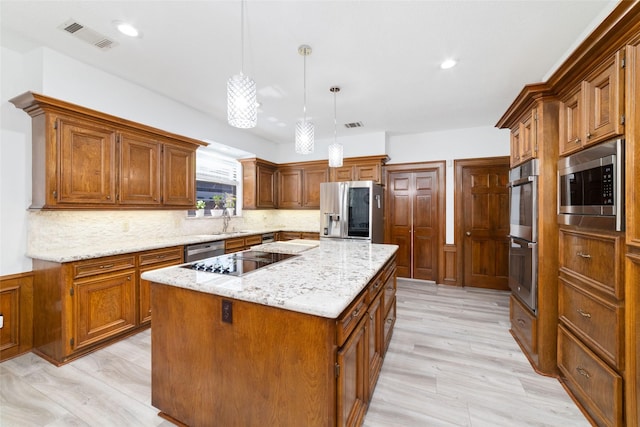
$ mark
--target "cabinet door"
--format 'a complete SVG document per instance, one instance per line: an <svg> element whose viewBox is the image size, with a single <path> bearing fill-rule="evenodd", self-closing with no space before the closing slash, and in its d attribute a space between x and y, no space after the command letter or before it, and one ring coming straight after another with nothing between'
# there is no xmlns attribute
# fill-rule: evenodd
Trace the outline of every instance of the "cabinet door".
<svg viewBox="0 0 640 427"><path fill-rule="evenodd" d="M520 124L521 131L520 146L520 161L522 162L536 157L536 140L537 136L536 131L536 111L535 109L529 114L527 114Z"/></svg>
<svg viewBox="0 0 640 427"><path fill-rule="evenodd" d="M327 168L303 169L303 197L302 206L306 208L314 208L319 209L320 205L320 184L328 181L328 172Z"/></svg>
<svg viewBox="0 0 640 427"><path fill-rule="evenodd" d="M622 79L621 52L618 52L598 68L585 82L585 92L586 124L585 145L594 144L623 133L624 129L620 119L624 97L622 93Z"/></svg>
<svg viewBox="0 0 640 427"><path fill-rule="evenodd" d="M120 133L120 146L119 204L150 205L161 205L160 195L161 191L160 181L161 161L161 143L154 139L131 133Z"/></svg>
<svg viewBox="0 0 640 427"><path fill-rule="evenodd" d="M520 126L516 126L511 132L510 137L510 166L517 166L520 162Z"/></svg>
<svg viewBox="0 0 640 427"><path fill-rule="evenodd" d="M365 316L354 330L337 355L337 362L339 370L337 384L337 426L361 426L367 407L367 387L368 375L366 370L367 356L367 335Z"/></svg>
<svg viewBox="0 0 640 427"><path fill-rule="evenodd" d="M275 185L275 169L258 165L257 164L256 171L257 186L256 193L257 200L255 202L256 208L275 208L276 204Z"/></svg>
<svg viewBox="0 0 640 427"><path fill-rule="evenodd" d="M562 100L560 108L559 137L559 155L566 155L578 150L582 147L583 122L582 109L582 94L581 87L579 86Z"/></svg>
<svg viewBox="0 0 640 427"><path fill-rule="evenodd" d="M380 183L381 179L381 167L380 163L372 163L370 164L359 164L354 167L355 180L371 180Z"/></svg>
<svg viewBox="0 0 640 427"><path fill-rule="evenodd" d="M370 401L382 367L382 359L384 351L384 327L383 308L381 304L383 292L379 292L370 305L367 313L368 317L367 319L368 363L368 376L367 401Z"/></svg>
<svg viewBox="0 0 640 427"><path fill-rule="evenodd" d="M57 177L58 181L56 199L56 204L91 204L112 205L116 203L116 134L114 130L89 121L66 118L59 118L56 123L58 131L59 164Z"/></svg>
<svg viewBox="0 0 640 427"><path fill-rule="evenodd" d="M283 170L279 171L278 202L278 207L288 209L302 207L302 170L298 169L293 169L291 170Z"/></svg>
<svg viewBox="0 0 640 427"><path fill-rule="evenodd" d="M348 166L344 166L336 168L331 168L331 181L334 182L352 181L355 180L354 170L353 166L349 165Z"/></svg>
<svg viewBox="0 0 640 427"><path fill-rule="evenodd" d="M101 275L92 277L85 281L73 283L74 331L74 337L71 346L73 351L80 349L126 331L135 327L136 319L135 291L136 285L136 279L135 270L130 270L111 275Z"/></svg>
<svg viewBox="0 0 640 427"><path fill-rule="evenodd" d="M164 205L181 206L188 208L195 206L195 151L191 149L165 144L163 150L163 172L162 176L163 188L163 201Z"/></svg>

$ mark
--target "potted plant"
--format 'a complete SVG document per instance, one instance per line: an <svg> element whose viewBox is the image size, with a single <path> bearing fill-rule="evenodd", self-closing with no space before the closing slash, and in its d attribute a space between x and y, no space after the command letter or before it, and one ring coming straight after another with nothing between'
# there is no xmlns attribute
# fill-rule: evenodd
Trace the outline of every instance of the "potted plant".
<svg viewBox="0 0 640 427"><path fill-rule="evenodd" d="M228 212L231 216L235 215L235 202L236 198L233 194L227 193L225 195L225 208L226 206Z"/></svg>
<svg viewBox="0 0 640 427"><path fill-rule="evenodd" d="M211 215L214 216L222 216L223 203L223 199L222 195L215 195L211 197L213 198L214 206L211 211Z"/></svg>
<svg viewBox="0 0 640 427"><path fill-rule="evenodd" d="M204 211L206 204L204 200L198 200L196 203L196 212L195 210L196 217L203 217L204 215Z"/></svg>

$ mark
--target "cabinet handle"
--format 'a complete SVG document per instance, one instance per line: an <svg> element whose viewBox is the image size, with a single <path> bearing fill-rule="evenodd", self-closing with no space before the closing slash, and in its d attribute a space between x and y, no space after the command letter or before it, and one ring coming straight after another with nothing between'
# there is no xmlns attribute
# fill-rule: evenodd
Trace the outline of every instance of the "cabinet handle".
<svg viewBox="0 0 640 427"><path fill-rule="evenodd" d="M127 276L127 280L130 281L131 281L131 276Z"/></svg>
<svg viewBox="0 0 640 427"><path fill-rule="evenodd" d="M471 236L471 232L469 231L468 230L465 234L467 235L465 236Z"/></svg>
<svg viewBox="0 0 640 427"><path fill-rule="evenodd" d="M359 307L358 309L354 310L353 314L352 312L352 317L355 318L357 318L359 315L361 310L360 309Z"/></svg>
<svg viewBox="0 0 640 427"><path fill-rule="evenodd" d="M583 311L582 309L578 308L577 311L580 315L586 318L591 318L591 314L588 312Z"/></svg>
<svg viewBox="0 0 640 427"><path fill-rule="evenodd" d="M523 327L527 324L526 323L523 319L519 318L518 317L517 322L521 327Z"/></svg>
<svg viewBox="0 0 640 427"><path fill-rule="evenodd" d="M114 267L114 264L108 264L106 265L101 265L100 267L101 269L110 268Z"/></svg>
<svg viewBox="0 0 640 427"><path fill-rule="evenodd" d="M586 135L587 139L589 139L593 136L592 135L589 131Z"/></svg>
<svg viewBox="0 0 640 427"><path fill-rule="evenodd" d="M575 138L575 140L573 142L577 144L579 144L581 142L580 138Z"/></svg>
<svg viewBox="0 0 640 427"><path fill-rule="evenodd" d="M107 195L106 198L108 200L112 199L111 198L110 195Z"/></svg>
<svg viewBox="0 0 640 427"><path fill-rule="evenodd" d="M587 370L579 366L577 367L576 368L577 372L581 375L588 379L591 377L591 376Z"/></svg>
<svg viewBox="0 0 640 427"><path fill-rule="evenodd" d="M157 255L157 259L161 259L165 257L165 255Z"/></svg>
<svg viewBox="0 0 640 427"><path fill-rule="evenodd" d="M388 323L392 323L394 319L395 318L387 318L386 321Z"/></svg>
<svg viewBox="0 0 640 427"><path fill-rule="evenodd" d="M591 259L591 256L592 255L581 252L577 252L576 255L582 258L587 259Z"/></svg>

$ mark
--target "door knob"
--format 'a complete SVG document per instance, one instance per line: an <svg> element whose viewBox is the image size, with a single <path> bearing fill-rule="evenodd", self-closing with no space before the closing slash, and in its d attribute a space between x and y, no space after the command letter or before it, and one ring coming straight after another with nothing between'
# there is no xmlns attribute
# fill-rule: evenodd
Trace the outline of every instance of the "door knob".
<svg viewBox="0 0 640 427"><path fill-rule="evenodd" d="M467 235L465 236L471 236L471 232L469 231L468 230L465 234Z"/></svg>

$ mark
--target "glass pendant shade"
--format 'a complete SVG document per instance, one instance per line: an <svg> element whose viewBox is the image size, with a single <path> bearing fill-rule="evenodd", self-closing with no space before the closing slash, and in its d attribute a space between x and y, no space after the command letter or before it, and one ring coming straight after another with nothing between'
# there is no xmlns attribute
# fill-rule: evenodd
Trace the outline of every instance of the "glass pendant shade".
<svg viewBox="0 0 640 427"><path fill-rule="evenodd" d="M313 153L314 149L314 124L306 119L302 119L304 120L300 120L296 123L295 144L295 152L299 154L309 154Z"/></svg>
<svg viewBox="0 0 640 427"><path fill-rule="evenodd" d="M343 167L343 145L336 142L328 146L328 157L329 167Z"/></svg>
<svg viewBox="0 0 640 427"><path fill-rule="evenodd" d="M228 80L227 85L228 115L228 123L232 126L243 129L252 128L257 125L257 113L256 84L252 79L242 73L233 76Z"/></svg>

